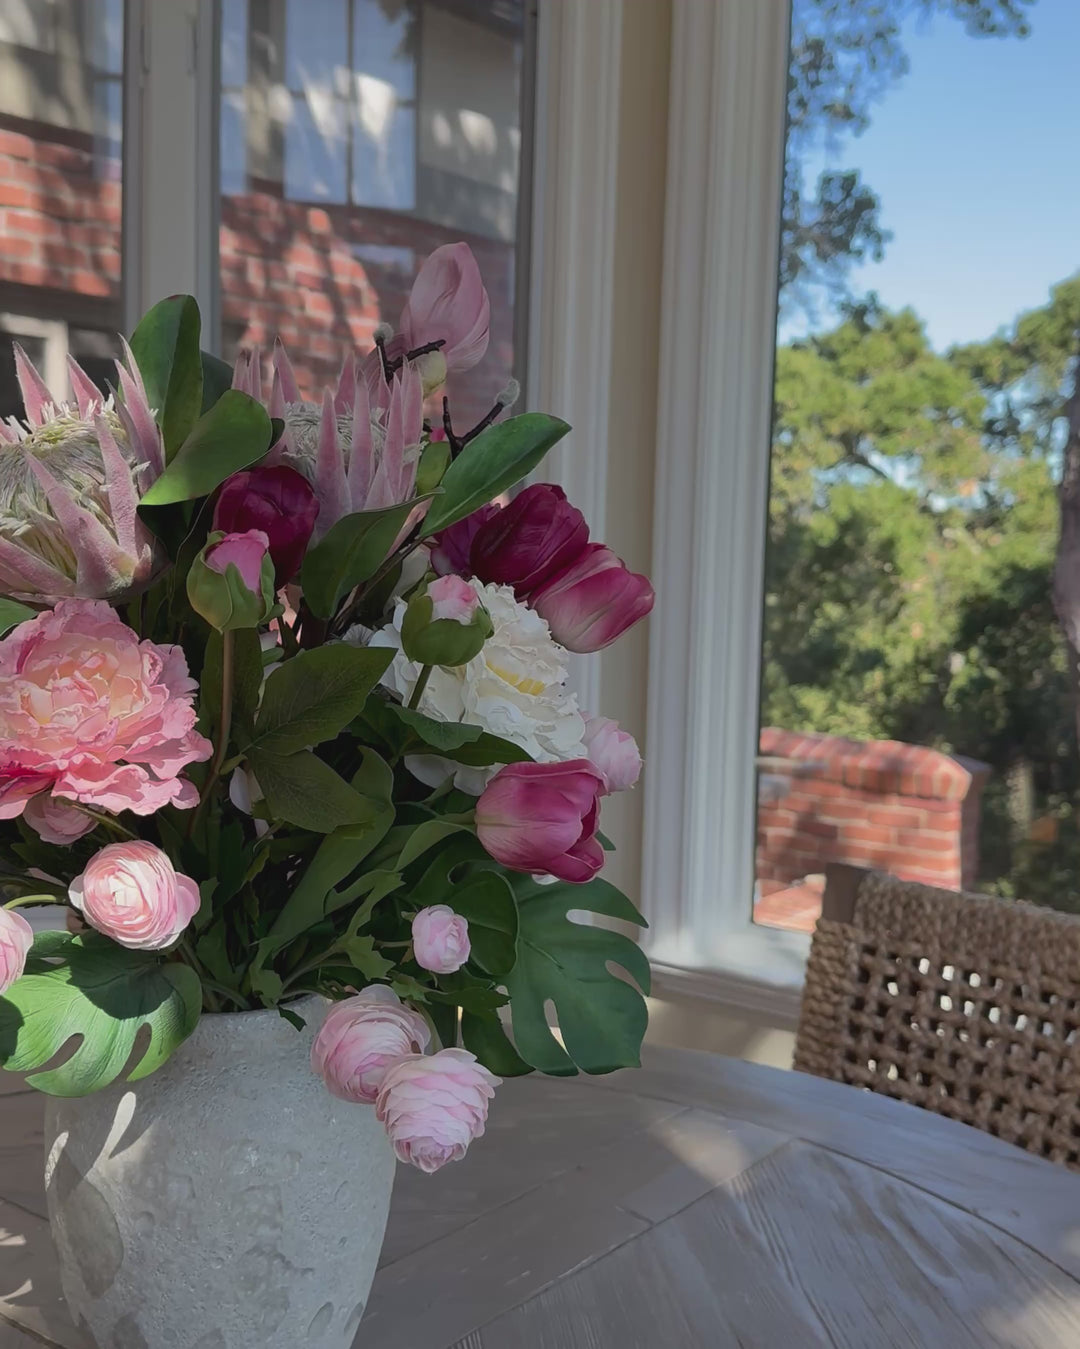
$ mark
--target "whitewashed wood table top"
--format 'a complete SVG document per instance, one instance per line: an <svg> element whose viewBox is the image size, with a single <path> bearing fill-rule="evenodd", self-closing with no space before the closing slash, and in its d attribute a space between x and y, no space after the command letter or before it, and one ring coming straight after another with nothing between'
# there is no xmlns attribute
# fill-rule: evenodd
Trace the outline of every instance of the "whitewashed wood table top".
<svg viewBox="0 0 1080 1349"><path fill-rule="evenodd" d="M682 1349L1076 1349L1080 1344L1080 1176L963 1126L897 1102L820 1080L690 1051L652 1050L641 1071L585 1080L521 1079L502 1086L485 1137L464 1161L431 1178L400 1170L384 1254L357 1345L389 1349ZM0 1349L45 1345L89 1349L62 1309L48 1233L40 1173L41 1098L9 1079L0 1098Z"/></svg>

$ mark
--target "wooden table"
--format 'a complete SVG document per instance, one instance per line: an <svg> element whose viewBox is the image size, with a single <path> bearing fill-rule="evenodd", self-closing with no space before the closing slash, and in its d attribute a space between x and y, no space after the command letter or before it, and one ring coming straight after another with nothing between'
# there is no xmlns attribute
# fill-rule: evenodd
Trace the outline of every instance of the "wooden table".
<svg viewBox="0 0 1080 1349"><path fill-rule="evenodd" d="M487 1137L464 1162L429 1178L404 1168L399 1175L384 1257L357 1344L387 1349L893 1349L1075 1349L1080 1343L1080 1176L968 1128L897 1102L819 1080L689 1051L647 1052L645 1069L592 1080L527 1079L506 1083L498 1093ZM39 1179L40 1097L9 1093L0 1106L0 1349L46 1345L86 1349L60 1304Z"/></svg>

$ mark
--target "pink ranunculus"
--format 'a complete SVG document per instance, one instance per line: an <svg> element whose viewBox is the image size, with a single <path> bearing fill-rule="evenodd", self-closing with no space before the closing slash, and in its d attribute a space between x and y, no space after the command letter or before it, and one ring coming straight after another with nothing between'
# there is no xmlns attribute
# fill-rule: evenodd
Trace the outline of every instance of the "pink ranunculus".
<svg viewBox="0 0 1080 1349"><path fill-rule="evenodd" d="M429 585L427 593L432 602L432 621L445 620L452 620L464 625L470 623L480 602L478 593L469 583L459 576L453 575L445 575L435 580Z"/></svg>
<svg viewBox="0 0 1080 1349"><path fill-rule="evenodd" d="M107 845L94 855L81 875L69 885L69 898L89 925L121 945L132 949L159 950L172 945L192 920L200 905L200 893L196 882L175 870L168 856L154 844L138 839Z"/></svg>
<svg viewBox="0 0 1080 1349"><path fill-rule="evenodd" d="M312 1046L311 1061L314 1071L322 1076L329 1091L341 1099L361 1103L373 1103L388 1068L399 1059L426 1050L430 1040L430 1031L424 1017L404 1004L390 988L384 985L372 985L355 995L334 1003L329 1009Z"/></svg>
<svg viewBox="0 0 1080 1349"><path fill-rule="evenodd" d="M269 539L266 533L259 529L250 529L241 533L226 533L220 542L206 550L205 563L213 571L225 576L229 564L235 565L246 588L256 594L260 594L262 562L269 549Z"/></svg>
<svg viewBox="0 0 1080 1349"><path fill-rule="evenodd" d="M0 907L0 995L6 992L23 973L27 957L34 939L33 929L25 917L15 911Z"/></svg>
<svg viewBox="0 0 1080 1349"><path fill-rule="evenodd" d="M467 919L455 913L448 905L434 905L423 909L412 919L412 936L415 959L422 968L438 974L455 973L469 958L471 948Z"/></svg>
<svg viewBox="0 0 1080 1349"><path fill-rule="evenodd" d="M472 545L476 535L485 523L500 513L501 508L493 503L488 503L460 521L437 534L432 540L430 561L433 570L440 575L452 573L467 577L472 575L470 559Z"/></svg>
<svg viewBox="0 0 1080 1349"><path fill-rule="evenodd" d="M190 677L182 648L139 639L106 602L74 599L60 601L55 608L17 626L0 643L0 820L20 816L31 796L51 788L52 794L114 813L129 809L146 816L169 804L188 809L198 803L198 792L181 774L188 764L210 758L213 745L196 731L195 681Z"/></svg>
<svg viewBox="0 0 1080 1349"><path fill-rule="evenodd" d="M449 372L462 372L474 366L484 357L489 339L490 305L475 258L466 243L441 245L427 259L419 271L400 319L400 333L408 350L415 350L434 341L444 341L441 352Z"/></svg>
<svg viewBox="0 0 1080 1349"><path fill-rule="evenodd" d="M555 639L569 650L578 653L595 652L607 646L652 610L655 594L646 576L633 573L603 544L589 544L572 564L530 595L529 603L547 622Z"/></svg>
<svg viewBox="0 0 1080 1349"><path fill-rule="evenodd" d="M607 717L586 715L586 727L583 739L588 757L604 776L607 792L621 792L634 786L640 776L642 761L635 739L629 732L622 731L616 721Z"/></svg>
<svg viewBox="0 0 1080 1349"><path fill-rule="evenodd" d="M64 798L41 792L27 803L23 815L24 819L38 834L45 843L62 846L69 845L93 829L96 824L95 819Z"/></svg>
<svg viewBox="0 0 1080 1349"><path fill-rule="evenodd" d="M429 1174L464 1156L470 1143L484 1132L490 1100L501 1080L484 1068L469 1051L450 1047L430 1056L411 1055L393 1064L383 1078L376 1101L376 1115L384 1124L398 1158Z"/></svg>
<svg viewBox="0 0 1080 1349"><path fill-rule="evenodd" d="M314 489L303 475L287 465L259 466L233 474L222 485L214 511L213 530L233 534L256 530L266 534L278 586L286 585L298 572L315 526L319 505Z"/></svg>
<svg viewBox="0 0 1080 1349"><path fill-rule="evenodd" d="M510 869L537 874L549 874L571 883L586 883L602 868L604 860L603 848L596 837L599 815L599 800L605 789L605 779L589 759L578 759L560 763L519 763L507 765L497 773L478 800L475 811L476 832L483 846L492 857Z"/></svg>
<svg viewBox="0 0 1080 1349"><path fill-rule="evenodd" d="M523 490L504 508L492 516L477 532L470 551L471 572L485 583L512 585L519 598L523 598L575 561L588 543L589 531L582 513L569 503L562 489L552 484L535 484Z"/></svg>

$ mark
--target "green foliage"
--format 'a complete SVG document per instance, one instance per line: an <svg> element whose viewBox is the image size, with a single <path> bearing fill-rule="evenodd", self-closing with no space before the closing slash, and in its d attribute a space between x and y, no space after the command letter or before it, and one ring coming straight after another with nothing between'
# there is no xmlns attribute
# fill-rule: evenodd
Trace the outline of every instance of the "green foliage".
<svg viewBox="0 0 1080 1349"><path fill-rule="evenodd" d="M0 597L0 637L19 624L35 616L36 611L27 606L10 599Z"/></svg>
<svg viewBox="0 0 1080 1349"><path fill-rule="evenodd" d="M250 747L264 754L288 755L335 737L361 712L370 693L393 659L392 649L373 647L362 648L336 643L299 653L268 676Z"/></svg>
<svg viewBox="0 0 1080 1349"><path fill-rule="evenodd" d="M310 750L300 750L287 754L275 754L256 745L247 750L248 761L264 794L268 808L272 815L303 829L328 835L342 826L361 823L368 819L369 809L364 799L332 768Z"/></svg>
<svg viewBox="0 0 1080 1349"><path fill-rule="evenodd" d="M388 556L398 535L418 501L429 498L415 498L410 501L379 511L358 512L344 517L335 523L320 542L307 552L302 569L302 585L307 605L317 617L328 619L334 615L343 599L357 586L373 577Z"/></svg>
<svg viewBox="0 0 1080 1349"><path fill-rule="evenodd" d="M365 730L389 745L396 756L420 753L434 753L466 766L481 766L528 761L531 756L522 748L475 725L442 722L374 694L365 706L361 721Z"/></svg>
<svg viewBox="0 0 1080 1349"><path fill-rule="evenodd" d="M202 992L198 974L186 965L164 962L159 953L128 950L96 935L77 937L51 932L37 935L24 975L0 999L0 1064L14 1072L31 1072L30 1084L54 1096L84 1096L109 1085L129 1067L126 1080L142 1078L157 1069L193 1030L201 1010ZM74 1052L60 1066L41 1071L75 1037L82 1037ZM150 1038L136 1051L136 1039L145 1027Z"/></svg>
<svg viewBox="0 0 1080 1349"><path fill-rule="evenodd" d="M141 498L140 506L157 507L193 500L209 495L230 475L253 464L267 452L272 442L271 420L262 405L240 390L228 389L192 426L163 473Z"/></svg>
<svg viewBox="0 0 1080 1349"><path fill-rule="evenodd" d="M203 360L199 345L201 320L197 302L190 295L173 295L153 306L141 320L131 337L131 348L145 385L149 403L162 430L167 464L171 460L190 433L203 409Z"/></svg>

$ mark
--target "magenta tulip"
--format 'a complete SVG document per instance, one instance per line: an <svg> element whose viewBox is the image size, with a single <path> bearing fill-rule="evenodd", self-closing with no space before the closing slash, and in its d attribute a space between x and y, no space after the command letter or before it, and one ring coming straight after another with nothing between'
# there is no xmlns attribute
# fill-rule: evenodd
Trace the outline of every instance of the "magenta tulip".
<svg viewBox="0 0 1080 1349"><path fill-rule="evenodd" d="M268 538L270 554L274 564L278 587L290 581L298 572L314 528L319 507L314 490L302 475L289 466L258 467L233 474L224 483L219 494L213 518L213 530L231 534L260 529Z"/></svg>
<svg viewBox="0 0 1080 1349"><path fill-rule="evenodd" d="M569 503L562 489L552 484L537 484L527 488L479 528L473 541L470 556L471 570L482 582L512 585L519 598L523 598L578 559L588 542L589 530L582 513Z"/></svg>
<svg viewBox="0 0 1080 1349"><path fill-rule="evenodd" d="M494 504L486 504L462 520L442 531L433 538L430 558L432 569L439 575L456 574L467 577L472 575L470 561L472 545L476 535L485 523L500 513L500 507Z"/></svg>
<svg viewBox="0 0 1080 1349"><path fill-rule="evenodd" d="M600 798L606 789L603 776L587 758L560 763L519 763L506 766L497 773L477 802L475 813L477 835L488 854L510 869L537 874L549 874L571 883L585 883L603 867L604 851L596 836Z"/></svg>
<svg viewBox="0 0 1080 1349"><path fill-rule="evenodd" d="M589 544L572 564L530 595L529 603L548 623L555 640L571 651L578 653L595 652L610 644L634 624L650 613L656 596L646 576L633 573L603 544Z"/></svg>
<svg viewBox="0 0 1080 1349"><path fill-rule="evenodd" d="M450 373L471 369L484 357L489 341L490 304L475 258L466 243L442 245L429 256L419 271L400 319L399 329L408 350L415 350L434 341L443 341L441 352Z"/></svg>

